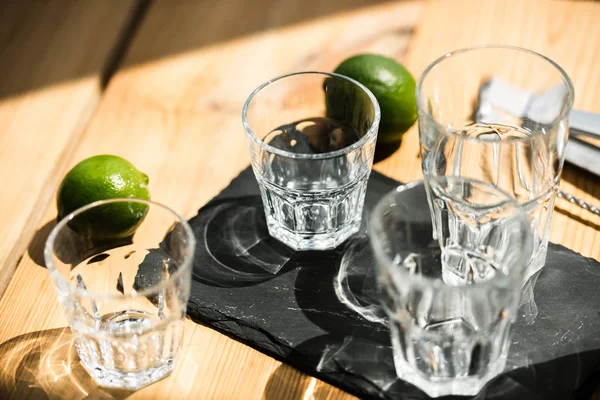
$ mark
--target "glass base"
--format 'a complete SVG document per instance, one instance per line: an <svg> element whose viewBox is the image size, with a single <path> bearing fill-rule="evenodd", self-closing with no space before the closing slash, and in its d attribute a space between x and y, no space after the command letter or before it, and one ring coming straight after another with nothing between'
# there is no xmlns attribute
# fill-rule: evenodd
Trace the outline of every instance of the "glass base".
<svg viewBox="0 0 600 400"><path fill-rule="evenodd" d="M525 269L523 279L523 286L525 286L530 279L535 275L542 270L545 264L546 257L547 253L548 243L546 242L537 249L530 260Z"/></svg>
<svg viewBox="0 0 600 400"><path fill-rule="evenodd" d="M290 231L279 224L271 218L267 218L267 225L269 233L271 236L297 251L322 250L328 250L336 248L359 230L361 222L360 217L352 223L334 231L322 233L299 233Z"/></svg>
<svg viewBox="0 0 600 400"><path fill-rule="evenodd" d="M431 378L413 368L400 356L394 354L394 362L397 374L399 378L418 387L429 396L434 398L442 396L454 395L459 396L475 396L482 390L484 386L503 371L506 364L507 355L506 353L493 362L488 364L487 373L483 376L459 378L450 378L446 379L440 378Z"/></svg>
<svg viewBox="0 0 600 400"><path fill-rule="evenodd" d="M82 358L80 353L81 363L89 374L95 380L97 384L103 387L122 389L136 390L158 381L170 375L174 368L174 359L168 360L160 366L139 371L133 372L129 372L97 366L92 364L89 360Z"/></svg>

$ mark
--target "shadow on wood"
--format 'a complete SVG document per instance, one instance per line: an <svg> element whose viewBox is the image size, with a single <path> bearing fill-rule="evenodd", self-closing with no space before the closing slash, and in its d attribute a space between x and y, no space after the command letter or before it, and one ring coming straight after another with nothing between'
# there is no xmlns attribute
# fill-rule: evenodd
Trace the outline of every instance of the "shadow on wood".
<svg viewBox="0 0 600 400"><path fill-rule="evenodd" d="M378 143L376 147L374 158L374 163L377 163L386 159L393 155L400 147L402 142L398 141L399 142L393 142L385 143L387 142Z"/></svg>
<svg viewBox="0 0 600 400"><path fill-rule="evenodd" d="M558 203L559 200L557 200L557 203L555 206L555 212L562 214L584 225L592 228L596 230L600 231L600 225L596 224L593 222L587 220L576 215L562 207L562 203Z"/></svg>
<svg viewBox="0 0 600 400"><path fill-rule="evenodd" d="M133 40L143 32L141 41L127 58L128 66L147 62L262 31L313 19L386 1L382 0L263 0L259 1L233 0L212 1L158 0L107 0L44 2L25 0L3 2L0 18L0 42L3 46L3 60L11 60L0 65L0 99L98 73L98 64L104 64L101 73L101 84L105 86L130 49Z"/></svg>
<svg viewBox="0 0 600 400"><path fill-rule="evenodd" d="M49 221L36 231L28 247L28 253L31 259L38 265L45 268L44 253L44 247L50 233L57 223L55 219Z"/></svg>
<svg viewBox="0 0 600 400"><path fill-rule="evenodd" d="M263 395L263 400L277 400L285 398L291 400L338 398L354 398L350 395L346 394L335 388L313 377L298 373L295 369L283 363L272 373L266 386ZM338 392L339 396L331 396Z"/></svg>
<svg viewBox="0 0 600 400"><path fill-rule="evenodd" d="M4 98L69 81L79 78L95 76L104 70L109 70L120 50L119 44L127 41L128 26L133 25L137 16L136 10L145 4L147 0L96 0L86 1L68 0L57 2L45 2L33 0L3 1L0 7L0 39L3 63L0 64L0 97Z"/></svg>
<svg viewBox="0 0 600 400"><path fill-rule="evenodd" d="M174 5L172 0L154 0L150 7L125 61L127 67L167 57L222 42L265 31L329 16L334 14L370 6L389 1L385 0L264 0L257 1L235 0L222 0L217 2L209 0L190 1L180 0Z"/></svg>
<svg viewBox="0 0 600 400"><path fill-rule="evenodd" d="M19 336L0 344L0 394L15 398L58 399L67 398L74 399L91 398L114 399L126 399L133 391L118 390L99 387L92 379L80 363L74 344L70 328L59 328L29 333Z"/></svg>

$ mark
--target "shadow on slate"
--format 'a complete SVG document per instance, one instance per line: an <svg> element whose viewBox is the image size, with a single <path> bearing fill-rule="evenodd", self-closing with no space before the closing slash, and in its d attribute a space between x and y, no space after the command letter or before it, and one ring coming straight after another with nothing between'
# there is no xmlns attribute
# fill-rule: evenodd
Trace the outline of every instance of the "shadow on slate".
<svg viewBox="0 0 600 400"><path fill-rule="evenodd" d="M362 398L403 399L428 399L421 390L395 377L388 327L365 319L338 300L333 285L343 253L353 239L334 250L317 252L295 252L268 236L258 187L251 169L247 168L214 199L204 206L190 222L197 239L197 244L188 314L196 322L205 324L292 366ZM486 386L476 399L540 399L589 398L600 379L600 264L558 245L550 244L546 266L537 280L534 302L532 291L525 307L536 309L534 318L520 318L513 328L512 345L505 372ZM369 180L365 205L365 216L384 194L400 184L374 171ZM364 241L365 223L357 237ZM426 203L414 207L427 207Z"/></svg>

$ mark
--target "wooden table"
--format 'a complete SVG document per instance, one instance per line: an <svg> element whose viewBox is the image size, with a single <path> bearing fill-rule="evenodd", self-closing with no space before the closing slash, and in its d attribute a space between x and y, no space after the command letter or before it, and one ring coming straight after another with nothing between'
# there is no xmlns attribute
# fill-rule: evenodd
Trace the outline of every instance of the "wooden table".
<svg viewBox="0 0 600 400"><path fill-rule="evenodd" d="M150 176L150 189L154 200L167 204L189 218L249 163L240 116L241 105L252 89L270 77L296 70L331 70L345 57L360 52L383 53L402 61L416 77L436 57L454 48L483 43L502 43L529 47L558 61L572 78L576 89L575 108L600 113L600 5L589 2L480 1L404 2L378 4L369 0L336 1L264 0L258 3L247 1L96 0L64 1L45 4L37 0L31 8L14 1L2 6L0 32L3 60L0 67L4 79L0 87L0 184L4 189L0 201L0 360L0 398L7 392L14 398L164 398L267 399L349 398L353 397L209 329L187 320L184 345L177 369L171 377L134 393L97 388L78 362L66 324L40 253L56 214L54 195L62 176L75 163L93 154L110 153L125 157ZM559 199L554 216L551 240L590 257L600 260L600 219ZM408 181L420 177L416 127L412 127L398 152L374 168L399 180ZM560 187L595 205L600 204L600 180L567 165Z"/></svg>

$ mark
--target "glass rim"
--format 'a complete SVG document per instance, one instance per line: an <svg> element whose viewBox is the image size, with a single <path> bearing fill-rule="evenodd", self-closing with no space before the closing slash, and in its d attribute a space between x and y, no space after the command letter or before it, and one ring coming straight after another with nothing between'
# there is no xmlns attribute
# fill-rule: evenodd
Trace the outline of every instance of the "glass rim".
<svg viewBox="0 0 600 400"><path fill-rule="evenodd" d="M443 63L443 61L456 55L470 52L478 50L495 49L511 50L517 52L522 52L546 61L558 71L562 78L567 88L567 104L562 109L560 113L549 125L555 125L558 121L566 118L571 111L574 100L574 87L570 78L561 66L551 59L535 51L517 46L498 44L483 44L457 49L444 54L436 59L427 66L419 78L416 87L416 95L418 114L419 117L424 116L438 128L441 128L442 131L466 141L481 141L481 139L458 134L455 129L449 129L440 123L433 117L429 111L423 109L421 105L423 99L422 88L424 82L433 68ZM503 142L521 142L531 140L532 137L536 137L544 133L531 131L532 135L527 137L511 137L503 140ZM492 140L490 143L496 142Z"/></svg>
<svg viewBox="0 0 600 400"><path fill-rule="evenodd" d="M82 297L96 299L110 299L119 300L144 297L156 294L161 290L165 288L191 268L193 264L193 257L196 245L196 240L192 229L187 221L178 213L168 206L153 201L134 198L115 198L111 199L99 200L79 208L67 215L57 223L50 233L46 241L44 248L44 258L46 267L50 272L51 277L60 281L67 285L70 293L75 293ZM123 295L108 294L101 292L93 292L79 288L71 283L58 269L55 265L52 259L53 249L55 240L58 234L71 220L84 212L96 207L107 204L116 203L126 203L139 203L158 207L172 214L181 224L190 240L190 245L184 257L184 261L174 274L170 275L168 279L162 280L157 284L131 294Z"/></svg>
<svg viewBox="0 0 600 400"><path fill-rule="evenodd" d="M246 100L242 109L242 122L248 136L263 149L280 156L293 159L318 160L328 159L337 157L347 154L356 149L361 147L371 138L377 134L379 124L381 117L381 113L379 104L373 93L365 86L356 80L340 74L330 72L312 71L300 71L281 75L264 82L255 89L252 92ZM257 136L250 126L247 117L248 108L255 96L263 89L275 82L290 77L299 75L322 75L345 80L355 85L365 92L370 99L375 111L375 116L366 134L361 137L358 141L341 149L329 152L316 154L300 153L294 153L271 146Z"/></svg>
<svg viewBox="0 0 600 400"><path fill-rule="evenodd" d="M385 263L387 269L391 266L396 266L392 259L383 249L378 238L376 241L372 227L375 226L381 228L381 223L377 216L382 214L383 208L388 208L389 200L402 192L421 186L425 187L425 180L419 180L400 185L383 196L374 207L369 218L368 232L375 259L381 257ZM399 268L397 269L402 276L412 287L429 288L446 291L457 291L466 292L480 290L491 287L500 278L498 273L493 277L482 282L477 282L467 285L450 286L445 284L441 278L437 278L425 277L421 275L413 275ZM518 258L521 265L519 273L521 280L524 275L527 263L533 251L532 245L531 234L524 235L525 243L521 248L526 248L528 251L521 251ZM529 229L529 221L522 207L510 195L499 189L500 193L505 194L509 202L513 204L519 211L520 217L525 226ZM490 186L487 182L469 179L471 181ZM515 288L520 290L523 282L519 281L519 284ZM514 275L510 273L507 275L501 274L510 278Z"/></svg>

